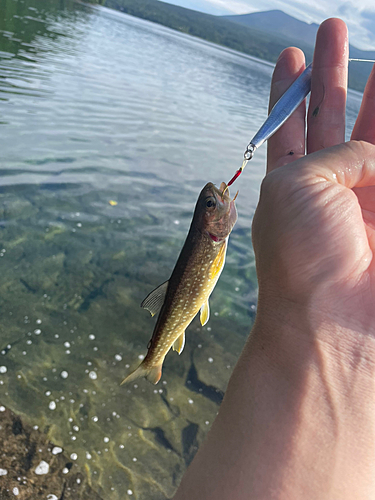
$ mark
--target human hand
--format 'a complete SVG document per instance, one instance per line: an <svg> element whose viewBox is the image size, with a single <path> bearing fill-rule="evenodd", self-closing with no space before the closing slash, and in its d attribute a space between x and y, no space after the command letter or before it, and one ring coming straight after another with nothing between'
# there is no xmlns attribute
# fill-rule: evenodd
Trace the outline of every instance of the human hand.
<svg viewBox="0 0 375 500"><path fill-rule="evenodd" d="M330 330L333 323L345 329L375 336L375 264L373 258L375 241L375 69L371 73L350 142L344 144L348 56L348 40L346 25L338 19L329 19L322 24L318 32L313 64L311 97L307 121L307 153L305 157L305 104L301 105L292 116L269 141L267 175L262 185L260 200L253 222L253 243L256 256L259 285L258 316L286 309L304 309L314 322L314 329L323 323ZM271 90L270 107L304 69L303 53L291 47L282 53L275 68Z"/></svg>
<svg viewBox="0 0 375 500"><path fill-rule="evenodd" d="M350 143L344 143L344 131L348 46L346 26L341 20L331 19L322 24L318 33L313 65L311 98L308 119L307 153L305 157L305 109L303 104L269 141L267 170L253 224L253 239L259 286L259 296L256 322L231 377L220 411L207 438L184 477L175 499L257 500L302 498L312 500L375 498L374 452L375 406L375 265L373 257L375 244L375 69L371 74ZM296 48L282 52L275 69L271 91L271 106L304 69L303 54Z"/></svg>

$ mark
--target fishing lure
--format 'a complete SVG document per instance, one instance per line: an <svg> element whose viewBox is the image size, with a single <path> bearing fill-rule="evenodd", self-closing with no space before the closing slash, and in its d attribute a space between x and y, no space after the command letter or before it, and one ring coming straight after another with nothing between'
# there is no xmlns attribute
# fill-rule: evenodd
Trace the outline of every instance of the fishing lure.
<svg viewBox="0 0 375 500"><path fill-rule="evenodd" d="M256 150L278 130L292 114L308 95L311 89L311 85L312 63L310 63L303 72L292 84L280 98L273 107L266 120L252 139L247 146L244 155L244 159L241 166L227 184L227 188L239 177L250 159L251 160ZM349 61L368 62L375 62L375 60L349 58Z"/></svg>

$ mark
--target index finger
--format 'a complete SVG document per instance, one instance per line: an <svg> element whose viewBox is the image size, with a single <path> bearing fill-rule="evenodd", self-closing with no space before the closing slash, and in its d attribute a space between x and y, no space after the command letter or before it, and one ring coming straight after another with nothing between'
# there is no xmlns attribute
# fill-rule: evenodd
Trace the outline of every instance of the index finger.
<svg viewBox="0 0 375 500"><path fill-rule="evenodd" d="M305 150L305 102L303 102L294 112L281 128L268 140L267 149L267 174L276 168L296 159L304 154ZM303 71L305 67L305 60L303 52L299 49L291 47L284 50L280 55L275 67L272 79L269 108L270 111L274 105L295 80Z"/></svg>

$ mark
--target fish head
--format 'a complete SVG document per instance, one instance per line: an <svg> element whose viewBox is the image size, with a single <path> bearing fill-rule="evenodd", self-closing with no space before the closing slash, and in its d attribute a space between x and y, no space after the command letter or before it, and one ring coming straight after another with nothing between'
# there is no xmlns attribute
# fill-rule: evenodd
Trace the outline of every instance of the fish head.
<svg viewBox="0 0 375 500"><path fill-rule="evenodd" d="M234 201L230 198L229 191L226 184L222 182L219 190L214 184L210 182L202 189L198 199L195 211L194 218L199 230L209 236L212 241L217 243L222 241L228 237L234 226L237 220L237 213Z"/></svg>

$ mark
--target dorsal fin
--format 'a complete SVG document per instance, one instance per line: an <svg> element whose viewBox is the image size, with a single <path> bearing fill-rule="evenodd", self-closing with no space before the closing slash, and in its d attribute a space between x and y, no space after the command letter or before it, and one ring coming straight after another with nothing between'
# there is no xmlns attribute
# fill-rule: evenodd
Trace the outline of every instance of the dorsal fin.
<svg viewBox="0 0 375 500"><path fill-rule="evenodd" d="M147 295L141 304L141 307L148 310L151 314L153 316L159 312L164 302L166 293L168 286L169 280L163 283Z"/></svg>

